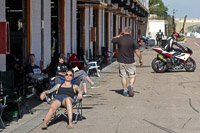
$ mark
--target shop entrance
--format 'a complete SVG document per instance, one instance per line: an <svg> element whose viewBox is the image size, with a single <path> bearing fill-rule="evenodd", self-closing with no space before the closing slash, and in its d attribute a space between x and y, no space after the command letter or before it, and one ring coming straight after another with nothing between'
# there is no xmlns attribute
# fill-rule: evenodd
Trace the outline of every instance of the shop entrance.
<svg viewBox="0 0 200 133"><path fill-rule="evenodd" d="M23 14L22 5L22 0L6 0L6 21L9 22L10 26L10 48L11 52L10 54L6 56L6 68L7 70L12 69L17 60L22 60L23 58L23 39L22 22L22 12Z"/></svg>

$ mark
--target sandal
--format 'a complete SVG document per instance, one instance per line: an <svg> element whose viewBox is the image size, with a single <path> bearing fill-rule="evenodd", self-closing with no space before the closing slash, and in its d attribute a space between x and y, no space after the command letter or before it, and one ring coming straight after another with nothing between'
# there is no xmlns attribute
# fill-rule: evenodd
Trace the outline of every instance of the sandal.
<svg viewBox="0 0 200 133"><path fill-rule="evenodd" d="M47 130L47 126L42 126L41 129L43 130Z"/></svg>
<svg viewBox="0 0 200 133"><path fill-rule="evenodd" d="M71 126L73 127L69 126L68 125L68 129L73 129L75 127Z"/></svg>

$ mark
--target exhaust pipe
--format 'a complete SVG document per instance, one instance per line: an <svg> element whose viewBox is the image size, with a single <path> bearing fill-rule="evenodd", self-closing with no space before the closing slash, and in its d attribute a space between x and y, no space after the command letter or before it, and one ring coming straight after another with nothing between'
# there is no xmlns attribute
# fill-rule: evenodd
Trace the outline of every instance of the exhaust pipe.
<svg viewBox="0 0 200 133"><path fill-rule="evenodd" d="M166 63L167 63L167 61L162 55L158 54L157 57L159 59Z"/></svg>

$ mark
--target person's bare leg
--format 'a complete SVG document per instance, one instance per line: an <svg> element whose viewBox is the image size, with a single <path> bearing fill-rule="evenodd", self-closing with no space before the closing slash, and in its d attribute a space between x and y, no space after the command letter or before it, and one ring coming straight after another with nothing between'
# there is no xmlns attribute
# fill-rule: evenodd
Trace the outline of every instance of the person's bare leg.
<svg viewBox="0 0 200 133"><path fill-rule="evenodd" d="M127 88L127 79L126 78L122 78L121 80L122 86L124 89Z"/></svg>
<svg viewBox="0 0 200 133"><path fill-rule="evenodd" d="M73 100L69 97L68 97L64 99L63 104L63 106L64 104L67 109L68 117L69 123L69 127L67 128L73 128L74 127L72 121L73 112L72 109L72 104Z"/></svg>
<svg viewBox="0 0 200 133"><path fill-rule="evenodd" d="M87 92L87 88L86 83L82 83L83 89L86 94Z"/></svg>
<svg viewBox="0 0 200 133"><path fill-rule="evenodd" d="M51 104L49 109L45 117L43 122L43 126L47 126L47 124L50 120L52 116L61 105L61 104L58 100L54 100Z"/></svg>
<svg viewBox="0 0 200 133"><path fill-rule="evenodd" d="M86 78L90 85L94 85L94 82L87 76Z"/></svg>
<svg viewBox="0 0 200 133"><path fill-rule="evenodd" d="M132 85L132 88L135 81L136 77L130 77L129 82L130 85Z"/></svg>

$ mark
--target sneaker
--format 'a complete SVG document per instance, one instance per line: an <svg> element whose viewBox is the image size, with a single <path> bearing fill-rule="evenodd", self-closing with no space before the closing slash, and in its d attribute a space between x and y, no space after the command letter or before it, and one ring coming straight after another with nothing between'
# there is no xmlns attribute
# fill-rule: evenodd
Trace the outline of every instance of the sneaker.
<svg viewBox="0 0 200 133"><path fill-rule="evenodd" d="M83 93L83 95L81 96L86 97L90 97L93 96L87 93Z"/></svg>
<svg viewBox="0 0 200 133"><path fill-rule="evenodd" d="M92 86L91 84L91 88L99 88L99 86L98 86L94 83Z"/></svg>
<svg viewBox="0 0 200 133"><path fill-rule="evenodd" d="M127 91L124 90L123 92L123 96L127 96Z"/></svg>
<svg viewBox="0 0 200 133"><path fill-rule="evenodd" d="M133 86L132 88L129 84L128 89L130 98L131 97L135 96L134 95Z"/></svg>

